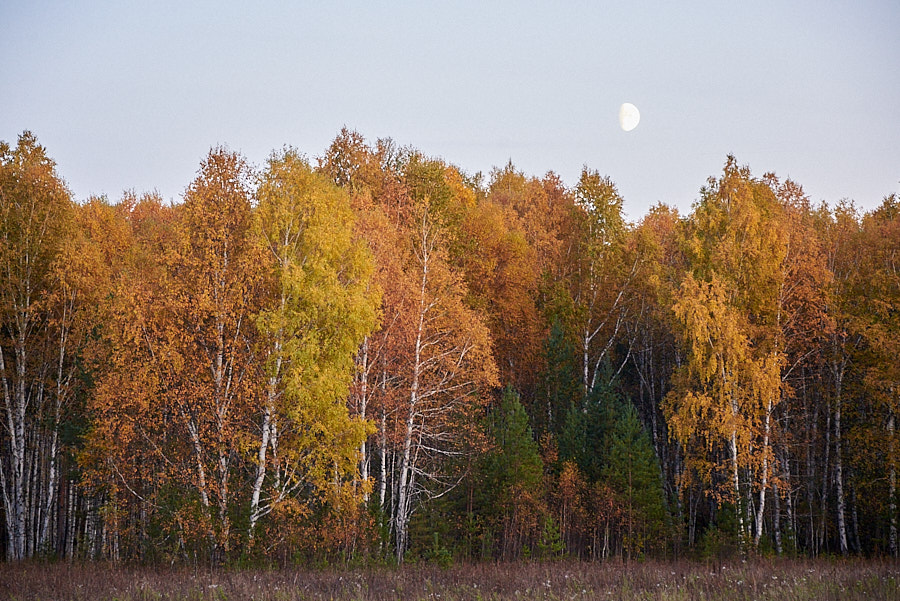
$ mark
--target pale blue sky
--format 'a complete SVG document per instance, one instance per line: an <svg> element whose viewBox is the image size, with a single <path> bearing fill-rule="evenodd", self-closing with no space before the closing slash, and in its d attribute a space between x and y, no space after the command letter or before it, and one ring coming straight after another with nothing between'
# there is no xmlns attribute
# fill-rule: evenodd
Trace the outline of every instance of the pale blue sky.
<svg viewBox="0 0 900 601"><path fill-rule="evenodd" d="M385 136L476 173L510 161L531 176L554 170L573 185L584 163L614 179L624 197L629 217L637 219L657 200L688 210L708 177L718 175L729 152L759 176L768 171L799 181L814 201L851 198L867 209L900 188L900 7L895 0L764 2L338 2L3 1L0 10L0 138L12 143L23 129L31 129L45 145L78 199L99 193L117 200L124 189L156 190L177 202L211 145L226 144L260 165L272 150L291 144L311 157L321 154L344 124L371 140ZM635 131L623 132L617 122L618 106L627 100L640 108L642 119Z"/></svg>

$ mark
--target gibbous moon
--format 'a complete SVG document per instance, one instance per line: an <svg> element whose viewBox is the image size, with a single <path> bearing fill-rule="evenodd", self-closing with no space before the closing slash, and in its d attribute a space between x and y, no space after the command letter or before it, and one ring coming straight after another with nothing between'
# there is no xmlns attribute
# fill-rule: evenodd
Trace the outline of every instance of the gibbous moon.
<svg viewBox="0 0 900 601"><path fill-rule="evenodd" d="M619 122L622 129L627 132L633 130L638 124L640 120L640 114L636 106L630 103L623 103L619 110Z"/></svg>

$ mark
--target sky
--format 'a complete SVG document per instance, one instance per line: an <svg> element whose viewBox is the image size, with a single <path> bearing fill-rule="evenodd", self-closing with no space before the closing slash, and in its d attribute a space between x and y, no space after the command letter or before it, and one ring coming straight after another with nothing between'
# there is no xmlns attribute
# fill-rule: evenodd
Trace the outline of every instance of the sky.
<svg viewBox="0 0 900 601"><path fill-rule="evenodd" d="M895 0L740 2L545 1L397 2L328 1L176 2L3 0L0 9L0 139L13 144L23 130L32 130L54 160L77 200L100 194L117 201L125 190L155 191L177 203L211 147L224 144L261 166L272 151L291 145L313 159L322 154L344 125L372 141L386 137L457 166L470 175L512 163L527 175L542 176L551 169L572 187L585 165L615 181L630 219L638 220L659 201L687 213L709 177L719 176L729 153L758 176L771 172L800 183L813 202L852 199L866 211L900 188L900 4ZM618 109L626 101L639 107L639 127L627 133L618 126Z"/></svg>

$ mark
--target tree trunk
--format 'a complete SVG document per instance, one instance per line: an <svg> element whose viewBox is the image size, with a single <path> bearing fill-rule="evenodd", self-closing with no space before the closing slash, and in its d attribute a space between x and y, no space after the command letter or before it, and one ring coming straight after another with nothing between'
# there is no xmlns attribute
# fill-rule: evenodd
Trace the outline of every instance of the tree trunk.
<svg viewBox="0 0 900 601"><path fill-rule="evenodd" d="M411 451L418 400L419 386L422 367L422 353L426 314L428 310L426 296L429 266L429 254L427 244L423 238L422 269L418 322L414 351L408 410L404 435L399 477L395 522L396 545L395 550L398 562L402 562L407 543L408 523L411 505L412 472Z"/></svg>
<svg viewBox="0 0 900 601"><path fill-rule="evenodd" d="M786 458L788 451L783 448L780 460L782 467L782 475L785 489L784 492L785 510L788 536L792 546L792 550L796 550L796 540L797 532L796 515L794 511L794 503L792 495L792 476L789 462Z"/></svg>
<svg viewBox="0 0 900 601"><path fill-rule="evenodd" d="M583 371L583 393L586 398L590 392L590 359L589 354L591 338L589 331L586 330L582 335Z"/></svg>
<svg viewBox="0 0 900 601"><path fill-rule="evenodd" d="M697 517L699 506L699 496L694 494L693 486L689 491L688 506L689 521L688 534L688 545L692 548L696 542L696 535Z"/></svg>
<svg viewBox="0 0 900 601"><path fill-rule="evenodd" d="M829 473L831 442L832 420L832 414L830 410L826 412L826 420L824 454L822 472L821 509L820 525L816 537L816 543L814 553L816 556L824 545L827 521L827 502L829 483Z"/></svg>
<svg viewBox="0 0 900 601"><path fill-rule="evenodd" d="M781 525L781 511L780 492L777 483L773 485L773 499L774 505L773 526L776 554L780 557L783 553Z"/></svg>
<svg viewBox="0 0 900 601"><path fill-rule="evenodd" d="M220 314L217 318L216 331L217 333L215 363L213 367L214 384L215 420L217 435L217 467L219 479L218 486L218 508L220 528L218 539L223 547L223 551L227 553L229 544L229 521L227 512L229 475L228 470L228 442L225 433L229 401L226 383L227 360L225 356L225 319ZM223 271L228 268L228 257L226 251ZM226 297L223 291L222 298Z"/></svg>
<svg viewBox="0 0 900 601"><path fill-rule="evenodd" d="M230 547L230 522L227 510L228 509L229 489L229 459L227 451L222 447L220 447L218 460L219 480L219 495L218 504L220 527L220 534L219 538L222 544L223 552L227 554Z"/></svg>
<svg viewBox="0 0 900 601"><path fill-rule="evenodd" d="M767 409L765 418L763 444L763 461L758 510L756 514L756 529L754 539L754 547L758 547L762 535L765 516L766 494L768 486L768 476L769 464L768 459L772 413L774 404L770 396L767 405Z"/></svg>
<svg viewBox="0 0 900 601"><path fill-rule="evenodd" d="M6 413L6 425L9 441L9 454L0 459L5 465L8 457L8 468L4 465L2 476L5 515L7 535L7 560L18 561L26 558L26 505L28 494L28 487L26 465L26 413L27 401L25 383L26 372L25 367L26 354L23 327L27 327L27 318L24 326L17 311L17 325L20 332L15 343L15 377L11 386L6 375L5 354L0 347L0 371L3 375L4 398Z"/></svg>
<svg viewBox="0 0 900 601"><path fill-rule="evenodd" d="M260 446L257 455L257 473L252 488L250 508L250 522L248 528L248 539L253 541L255 526L261 516L259 501L267 470L267 453L272 435L272 429L281 378L280 379L283 362L282 352L283 342L283 330L279 329L275 338L273 351L275 358L274 373L267 379L266 400L261 430ZM280 300L280 308L283 314L287 301L286 295L282 294Z"/></svg>
<svg viewBox="0 0 900 601"><path fill-rule="evenodd" d="M837 507L838 537L841 547L841 555L847 556L848 551L847 544L847 525L844 517L845 513L844 496L844 466L841 454L841 386L844 374L843 366L836 375L834 407L834 476L835 490L837 494Z"/></svg>
<svg viewBox="0 0 900 601"><path fill-rule="evenodd" d="M889 436L889 517L890 523L889 546L891 554L894 558L898 557L898 531L897 516L896 485L897 478L896 471L895 426L895 418L892 410L889 415L887 427Z"/></svg>
<svg viewBox="0 0 900 601"><path fill-rule="evenodd" d="M259 503L262 487L265 479L267 468L267 454L271 429L272 409L272 396L270 387L269 396L269 400L264 411L261 432L261 437L259 449L257 455L257 473L252 488L250 508L250 518L248 530L248 538L252 543L254 536L255 526L261 516L259 507Z"/></svg>
<svg viewBox="0 0 900 601"><path fill-rule="evenodd" d="M859 522L857 508L856 488L853 484L852 472L848 476L850 491L850 501L852 525L852 531L853 551L857 554L861 554L862 550L859 533Z"/></svg>
<svg viewBox="0 0 900 601"><path fill-rule="evenodd" d="M58 474L58 434L62 405L67 394L68 380L68 375L64 376L65 352L68 339L68 327L64 325L60 333L60 341L57 367L56 390L54 413L52 424L50 447L48 454L49 465L47 479L47 492L45 498L44 515L39 536L39 546L46 549L49 544L50 538L52 509L55 502ZM64 306L63 321L65 323L68 312Z"/></svg>
<svg viewBox="0 0 900 601"><path fill-rule="evenodd" d="M382 407L381 414L381 426L379 434L380 470L379 497L379 506L383 514L385 508L387 489L387 458L386 411Z"/></svg>
<svg viewBox="0 0 900 601"><path fill-rule="evenodd" d="M808 399L804 394L805 407L804 420L806 433L805 444L806 471L805 486L803 487L806 492L808 510L806 514L808 518L808 523L806 535L806 545L813 557L817 554L816 547L815 506L816 474L814 462L814 446L818 441L818 423L819 413L817 403L813 409L811 420L809 408Z"/></svg>
<svg viewBox="0 0 900 601"><path fill-rule="evenodd" d="M366 416L368 397L369 361L368 355L369 337L365 337L361 346L361 355L360 360L362 364L359 370L361 377L359 396L359 417L365 421ZM365 488L369 479L369 457L367 451L367 439L363 439L360 445L360 478ZM367 505L369 501L368 487L364 489L368 491L363 494L363 501Z"/></svg>
<svg viewBox="0 0 900 601"><path fill-rule="evenodd" d="M738 532L741 547L745 539L745 526L743 513L741 510L741 497L739 473L739 468L737 452L737 434L733 429L729 441L729 450L731 458L732 468L732 483L734 490L735 498L735 510L738 521Z"/></svg>
<svg viewBox="0 0 900 601"><path fill-rule="evenodd" d="M395 526L396 543L395 549L397 561L401 563L407 546L408 524L411 505L412 472L411 455L412 442L414 433L415 413L418 397L418 376L420 340L417 341L415 371L410 393L410 405L406 423L400 467L397 504L395 519Z"/></svg>
<svg viewBox="0 0 900 601"><path fill-rule="evenodd" d="M190 417L187 421L187 427L191 440L194 452L198 479L196 486L199 492L202 505L205 511L205 519L213 519L209 511L211 506L206 471L203 458L203 453L197 425ZM217 545L216 536L214 527L211 524L208 533L210 548L210 552L214 553Z"/></svg>
<svg viewBox="0 0 900 601"><path fill-rule="evenodd" d="M203 461L202 447L200 443L198 430L196 425L192 419L188 419L187 428L191 438L191 441L194 452L198 478L198 482L197 486L203 508L208 509L210 505L207 486L205 468Z"/></svg>

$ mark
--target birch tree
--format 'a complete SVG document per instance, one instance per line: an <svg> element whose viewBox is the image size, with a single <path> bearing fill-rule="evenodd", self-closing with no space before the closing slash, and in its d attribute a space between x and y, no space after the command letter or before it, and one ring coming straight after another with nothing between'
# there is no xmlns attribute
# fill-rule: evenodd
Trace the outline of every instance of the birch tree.
<svg viewBox="0 0 900 601"><path fill-rule="evenodd" d="M575 266L572 277L572 297L575 303L581 349L582 384L585 397L596 384L604 362L609 359L613 346L622 331L627 313L628 286L635 273L636 264L626 259L623 250L625 224L622 214L622 199L612 181L584 167L575 192L575 197L581 212L580 227L577 231L577 250L574 255Z"/></svg>
<svg viewBox="0 0 900 601"><path fill-rule="evenodd" d="M772 465L773 413L783 397L781 373L785 361L778 330L778 291L784 279L783 266L786 246L780 221L781 207L769 185L752 177L747 167L739 167L733 157L728 157L722 178L710 181L691 216L685 250L690 262L689 272L676 296L673 310L682 330L688 359L678 372L675 389L668 395L667 408L674 434L691 452L700 453L709 473L717 472L715 454L690 442L695 434L714 446L717 440L727 445L728 470L731 492L726 498L738 507L738 533L742 540L759 541ZM754 488L760 495L758 505L751 499Z"/></svg>
<svg viewBox="0 0 900 601"><path fill-rule="evenodd" d="M408 544L408 525L417 501L423 495L442 494L450 485L440 464L461 453L465 445L466 423L476 405L485 400L486 391L496 384L496 370L490 352L489 333L480 316L464 305L464 289L458 276L449 269L440 221L430 211L426 200L410 229L412 257L407 273L415 285L410 303L412 334L404 368L406 399L397 412L401 425L392 513L396 557L401 561Z"/></svg>
<svg viewBox="0 0 900 601"><path fill-rule="evenodd" d="M0 266L2 281L0 288L0 376L3 399L3 429L0 433L0 479L6 528L6 558L20 561L35 554L40 543L46 541L46 521L41 518L49 515L55 489L58 446L55 442L62 404L66 399L66 384L61 373L70 357L66 339L67 315L54 319L47 299L55 285L53 268L71 220L72 206L66 186L56 173L55 165L31 133L25 132L19 138L15 148L0 142ZM49 461L49 472L42 468Z"/></svg>
<svg viewBox="0 0 900 601"><path fill-rule="evenodd" d="M255 230L265 253L269 270L269 295L256 323L263 337L261 353L265 358L265 380L255 457L256 471L251 490L249 533L251 539L258 520L302 486L310 486L320 494L336 482L356 472L358 450L371 430L364 414L349 416L346 401L354 370L354 355L375 326L380 294L372 279L372 258L362 241L354 237L354 217L347 194L316 172L293 149L271 155L257 191L258 204L255 210Z"/></svg>
<svg viewBox="0 0 900 601"><path fill-rule="evenodd" d="M209 532L212 553L221 559L229 552L231 541L232 476L238 451L239 425L256 393L253 380L251 340L253 329L251 317L258 307L259 253L251 238L250 172L242 156L222 148L216 148L204 159L197 177L188 188L175 225L174 243L167 260L171 286L168 298L172 356L162 359L170 364L172 377L164 391L189 442L194 472L193 482L203 509L212 521Z"/></svg>

